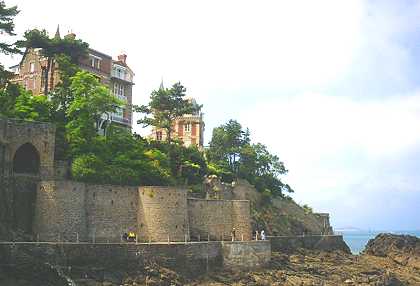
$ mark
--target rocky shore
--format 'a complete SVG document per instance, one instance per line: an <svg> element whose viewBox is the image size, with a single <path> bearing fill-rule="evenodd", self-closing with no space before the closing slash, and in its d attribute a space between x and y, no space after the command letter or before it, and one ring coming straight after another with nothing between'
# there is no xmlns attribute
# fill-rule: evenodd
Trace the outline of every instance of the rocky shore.
<svg viewBox="0 0 420 286"><path fill-rule="evenodd" d="M36 264L35 257L32 265L2 267L0 271L0 286L49 285L106 286L127 285L188 285L192 286L205 285L219 286L224 285L345 285L420 285L420 267L419 263L420 253L420 239L416 237L387 234L381 234L368 243L363 253L359 255L353 255L345 251L316 251L304 249L299 249L292 252L273 252L270 266L253 272L239 271L214 271L204 276L192 278L184 276L171 270L152 263L141 268L128 265L121 265L120 269L76 269L59 269L46 265L41 266Z"/></svg>

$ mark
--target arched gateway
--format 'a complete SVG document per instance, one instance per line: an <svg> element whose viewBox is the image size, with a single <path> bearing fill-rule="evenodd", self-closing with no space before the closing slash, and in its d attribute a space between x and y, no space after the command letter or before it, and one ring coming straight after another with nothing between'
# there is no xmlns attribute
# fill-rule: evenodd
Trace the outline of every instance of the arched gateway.
<svg viewBox="0 0 420 286"><path fill-rule="evenodd" d="M51 123L31 122L19 120L0 118L0 175L6 177L10 177L16 174L27 174L38 175L40 179L47 179L53 176L54 155L55 133L55 128Z"/></svg>
<svg viewBox="0 0 420 286"><path fill-rule="evenodd" d="M51 179L53 175L55 134L55 127L49 123L31 122L10 119L0 118L0 186L4 187L0 195L0 218L7 223L12 229L18 229L32 235L32 227L36 201L37 185L39 181Z"/></svg>

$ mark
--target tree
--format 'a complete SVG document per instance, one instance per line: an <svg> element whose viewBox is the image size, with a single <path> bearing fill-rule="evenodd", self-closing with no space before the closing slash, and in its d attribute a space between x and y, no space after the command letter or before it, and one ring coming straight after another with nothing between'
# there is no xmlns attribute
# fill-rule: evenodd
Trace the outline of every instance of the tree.
<svg viewBox="0 0 420 286"><path fill-rule="evenodd" d="M208 154L209 160L222 165L226 165L227 167L232 173L237 174L239 169L240 159L240 154L241 148L249 143L250 139L248 130L244 131L240 123L234 120L229 120L229 122L225 124L218 127L214 128L211 141L209 145Z"/></svg>
<svg viewBox="0 0 420 286"><path fill-rule="evenodd" d="M48 34L45 30L39 30L36 29L25 32L24 36L25 40L18 42L18 46L27 49L41 48L41 55L47 59L47 65L43 68L44 86L44 95L47 95L49 91L49 82L53 82L54 71L55 67L55 59L60 56L64 55L67 56L70 62L76 64L83 57L87 56L88 44L71 36L66 36L63 40L59 37L50 38Z"/></svg>
<svg viewBox="0 0 420 286"><path fill-rule="evenodd" d="M16 6L11 7L7 8L5 3L4 1L0 1L0 33L2 34L6 34L10 36L14 36L15 35L14 30L15 26L13 21L15 17L19 12ZM0 42L0 52L6 54L15 54L21 52L16 47L14 44L10 44L2 42Z"/></svg>
<svg viewBox="0 0 420 286"><path fill-rule="evenodd" d="M13 32L15 27L13 22L15 17L19 12L16 6L10 7L6 7L5 1L0 1L0 34L6 34L10 36L17 35ZM4 42L0 42L0 53L7 54L15 54L20 52L20 50L16 48L15 44L11 44ZM4 88L9 81L12 75L13 74L4 69L4 65L0 65L0 88Z"/></svg>
<svg viewBox="0 0 420 286"><path fill-rule="evenodd" d="M135 106L133 111L145 114L143 118L137 121L138 124L142 124L144 126L142 127L153 126L157 128L166 130L166 141L171 144L172 138L173 126L175 121L177 118L186 114L192 114L200 111L201 107L184 98L186 89L178 82L173 85L170 89L165 88L162 86L157 90L153 91L151 94L149 105Z"/></svg>
<svg viewBox="0 0 420 286"><path fill-rule="evenodd" d="M229 122L214 129L209 149L207 151L207 157L209 161L209 168L210 172L218 175L227 180L242 178L247 180L253 185L267 198L273 195L283 195L284 192L293 192L289 185L285 184L281 181L280 176L288 172L284 165L277 156L270 153L265 145L259 143L251 145L249 129L243 130L241 124L234 120L230 120Z"/></svg>
<svg viewBox="0 0 420 286"><path fill-rule="evenodd" d="M9 117L16 118L33 121L40 121L47 122L51 121L51 104L45 96L33 96L30 91L26 91L23 87L13 84L10 84L5 88L0 91L0 115L5 117Z"/></svg>
<svg viewBox="0 0 420 286"><path fill-rule="evenodd" d="M74 98L66 111L68 122L66 125L66 131L67 139L74 155L80 154L84 152L88 152L92 146L93 139L97 136L102 116L109 116L111 112L115 112L117 106L121 106L123 103L113 96L107 87L99 83L99 81L94 75L84 71L79 71L75 76L71 78L71 83L70 88Z"/></svg>

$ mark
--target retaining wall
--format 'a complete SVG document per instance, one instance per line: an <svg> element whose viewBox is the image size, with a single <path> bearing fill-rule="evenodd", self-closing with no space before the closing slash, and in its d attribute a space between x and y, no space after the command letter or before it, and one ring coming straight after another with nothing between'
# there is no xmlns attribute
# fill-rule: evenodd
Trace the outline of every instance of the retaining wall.
<svg viewBox="0 0 420 286"><path fill-rule="evenodd" d="M224 242L222 247L223 253L223 264L225 268L234 269L254 269L263 267L269 264L271 257L271 245L270 241L249 241L247 242Z"/></svg>
<svg viewBox="0 0 420 286"><path fill-rule="evenodd" d="M181 188L167 187L139 187L138 192L138 206L139 206L137 218L138 222L138 236L141 241L167 241L169 237L169 241L184 241L188 235L187 200L187 191Z"/></svg>
<svg viewBox="0 0 420 286"><path fill-rule="evenodd" d="M36 197L35 212L33 227L34 233L39 240L46 241L76 241L77 233L82 241L87 239L87 229L85 205L85 184L69 181L43 181L38 184Z"/></svg>
<svg viewBox="0 0 420 286"><path fill-rule="evenodd" d="M271 242L272 251L283 252L293 252L300 248L315 250L329 251L340 250L350 253L350 249L344 241L342 235L309 235L307 236L269 236L268 238Z"/></svg>
<svg viewBox="0 0 420 286"><path fill-rule="evenodd" d="M138 242L175 241L184 241L199 238L205 241L209 235L211 240L231 240L231 233L234 228L236 240L251 240L250 209L250 201L240 200L229 201L221 200L187 199L187 189L171 187L138 187L103 185L93 185L64 180L42 181L38 184L35 207L35 214L33 231L36 238L42 241L120 242L123 233L131 231L138 233Z"/></svg>
<svg viewBox="0 0 420 286"><path fill-rule="evenodd" d="M90 241L93 239L98 242L104 242L108 241L115 242L120 242L122 234L131 231L137 233L138 192L138 187L103 185L86 185L86 220L88 228L88 232L87 236Z"/></svg>
<svg viewBox="0 0 420 286"><path fill-rule="evenodd" d="M220 240L224 239L229 240L231 239L231 232L235 227L236 239L238 240L242 240L242 235L244 240L251 240L250 209L249 201L234 201L218 200L196 199L188 199L188 214L190 230L190 234L192 238L196 238L207 239L208 235L212 239Z"/></svg>
<svg viewBox="0 0 420 286"><path fill-rule="evenodd" d="M266 242L236 242L232 243L210 242L178 243L165 244L161 243L143 244L125 243L117 243L113 244L101 243L92 244L88 243L0 243L1 264L21 264L45 262L64 267L71 266L78 269L101 268L117 270L135 266L141 267L149 263L157 263L191 277L203 274L210 270L214 270L219 268L246 269L256 268L265 265L270 260L270 244Z"/></svg>

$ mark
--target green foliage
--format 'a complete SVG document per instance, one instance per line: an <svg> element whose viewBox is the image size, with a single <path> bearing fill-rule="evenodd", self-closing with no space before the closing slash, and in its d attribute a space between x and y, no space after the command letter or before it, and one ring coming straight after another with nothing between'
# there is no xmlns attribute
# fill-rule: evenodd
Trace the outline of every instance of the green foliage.
<svg viewBox="0 0 420 286"><path fill-rule="evenodd" d="M85 71L81 71L71 78L71 83L70 88L74 98L66 111L68 122L66 125L66 131L67 137L73 157L90 151L92 147L93 139L98 136L99 127L103 116L109 117L111 112L115 111L116 107L123 104L118 99L111 95L109 89L100 83L98 79L93 75Z"/></svg>
<svg viewBox="0 0 420 286"><path fill-rule="evenodd" d="M211 142L210 143L210 147L207 153L210 162L214 162L218 164L228 168L231 173L236 174L238 173L239 167L240 152L249 142L249 130L243 131L241 124L234 120L230 120L229 122L219 127L214 128Z"/></svg>
<svg viewBox="0 0 420 286"><path fill-rule="evenodd" d="M155 141L151 141L149 144L150 147L159 150L164 154L167 154L169 167L173 178L175 179L177 184L184 185L190 185L202 183L203 178L207 173L207 164L203 154L196 146L184 147L182 142L174 141L171 143Z"/></svg>
<svg viewBox="0 0 420 286"><path fill-rule="evenodd" d="M169 144L172 140L173 125L176 118L186 114L192 114L198 112L201 108L201 106L195 104L184 98L186 89L179 83L176 83L169 89L162 87L156 90L151 93L150 101L148 105L134 106L134 111L145 114L143 118L137 121L138 125L142 123L143 127L152 126L166 131L166 138Z"/></svg>
<svg viewBox="0 0 420 286"><path fill-rule="evenodd" d="M313 209L306 204L305 203L302 207L306 215L307 214L311 214L313 213Z"/></svg>
<svg viewBox="0 0 420 286"><path fill-rule="evenodd" d="M4 1L0 1L0 34L6 34L10 36L14 36L15 35L14 30L15 26L13 21L15 17L19 12L17 8L17 6L10 7L6 7L6 5ZM10 44L2 42L0 42L0 53L9 54L15 54L20 52L15 46L14 44Z"/></svg>
<svg viewBox="0 0 420 286"><path fill-rule="evenodd" d="M0 90L0 115L7 117L11 117L15 118L28 120L33 121L42 121L46 122L51 121L51 105L46 96L33 96L31 92L25 90L21 87L16 85L9 84L6 88Z"/></svg>
<svg viewBox="0 0 420 286"><path fill-rule="evenodd" d="M97 136L93 141L93 145L91 149L91 153L84 153L76 156L72 164L72 173L75 179L78 180L93 183L102 183L122 185L169 185L174 183L170 173L168 160L165 154L155 149L150 149L145 141L134 137L130 132L124 129L112 126L108 136Z"/></svg>
<svg viewBox="0 0 420 286"><path fill-rule="evenodd" d="M2 36L2 40L4 39L4 35L15 36L14 29L15 27L13 22L15 17L19 12L16 6L10 7L6 7L5 1L0 1L0 33ZM0 44L0 53L7 54L15 54L20 53L20 50L13 44L8 43L1 41ZM10 72L4 69L4 66L0 64L0 88L5 88L7 84L11 78L13 74Z"/></svg>
<svg viewBox="0 0 420 286"><path fill-rule="evenodd" d="M234 178L241 178L245 179L255 186L263 195L264 199L269 201L272 196L283 195L284 192L293 192L290 186L282 182L279 177L287 172L286 168L276 155L269 153L266 146L260 143L254 144L250 144L250 135L249 130L243 130L242 126L236 121L230 120L229 122L214 129L212 139L207 154L209 160L210 172L219 176L225 181L231 182L230 174Z"/></svg>
<svg viewBox="0 0 420 286"><path fill-rule="evenodd" d="M16 42L18 46L26 49L37 48L41 49L41 55L47 59L47 65L45 69L43 69L44 82L48 82L54 80L50 78L55 74L50 70L53 66L54 60L58 61L66 58L67 62L60 68L61 71L66 71L66 67L72 67L68 63L77 64L81 58L87 57L88 51L88 44L78 39L70 37L66 37L62 39L58 37L50 38L47 32L44 30L33 29L26 32L24 36L25 40ZM48 84L45 84L44 89L44 94L47 95L49 91Z"/></svg>

